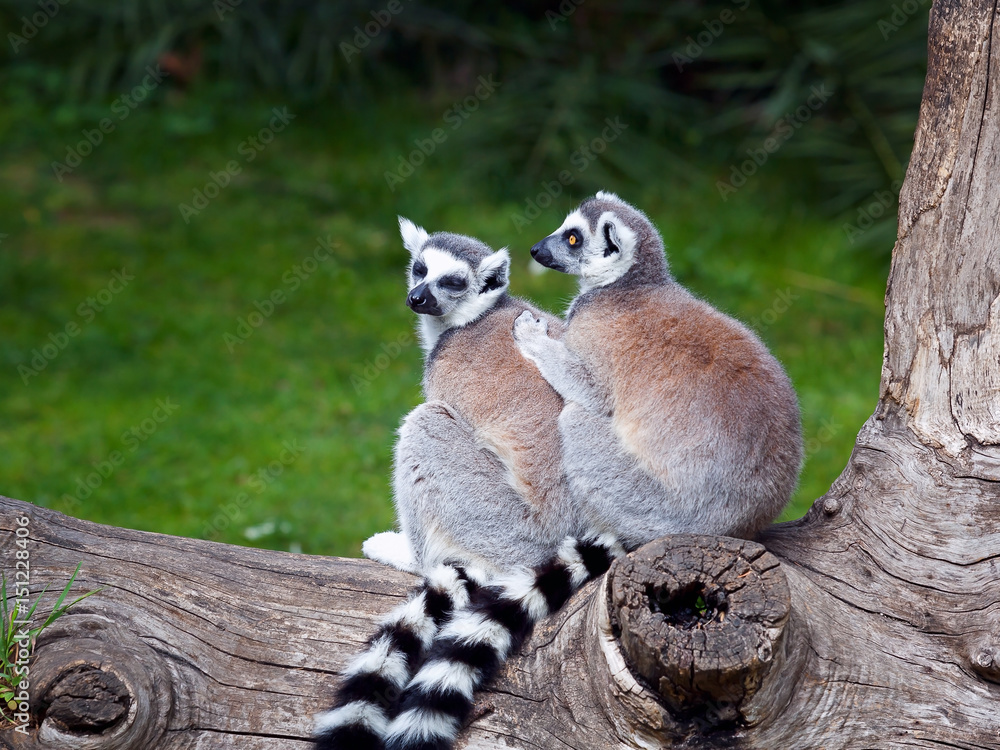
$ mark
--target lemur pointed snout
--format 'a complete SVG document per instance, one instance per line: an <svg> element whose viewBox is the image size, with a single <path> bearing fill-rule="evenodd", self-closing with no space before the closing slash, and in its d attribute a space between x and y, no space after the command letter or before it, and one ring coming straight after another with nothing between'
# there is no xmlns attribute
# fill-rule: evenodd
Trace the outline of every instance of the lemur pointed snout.
<svg viewBox="0 0 1000 750"><path fill-rule="evenodd" d="M435 296L433 294L426 283L421 283L410 291L407 297L406 304L415 312L421 314L436 315L441 315L442 311Z"/></svg>
<svg viewBox="0 0 1000 750"><path fill-rule="evenodd" d="M556 238L550 236L537 243L531 248L530 252L533 259L541 265L559 271L563 270L561 266L555 259L549 247L550 243Z"/></svg>

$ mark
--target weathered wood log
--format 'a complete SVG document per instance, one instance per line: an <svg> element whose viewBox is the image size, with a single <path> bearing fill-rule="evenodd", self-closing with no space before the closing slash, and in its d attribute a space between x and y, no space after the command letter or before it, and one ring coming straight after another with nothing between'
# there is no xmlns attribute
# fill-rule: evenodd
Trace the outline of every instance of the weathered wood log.
<svg viewBox="0 0 1000 750"><path fill-rule="evenodd" d="M848 467L803 520L770 528L757 542L682 536L652 542L575 596L561 614L544 623L480 701L459 748L768 748L808 749L925 747L1000 748L1000 189L1000 57L998 0L946 0L931 9L928 73L914 150L900 199L900 221L887 295L886 346L879 406L861 430ZM0 498L0 540L7 563L19 516L28 516L32 592L61 587L81 562L77 591L103 587L44 633L31 666L27 731L0 731L3 747L41 749L306 748L311 713L326 706L338 671L414 579L373 563L259 551L100 526Z"/></svg>
<svg viewBox="0 0 1000 750"><path fill-rule="evenodd" d="M99 589L42 634L29 676L31 720L28 735L9 728L0 735L3 746L17 749L106 750L190 748L306 748L311 715L327 704L339 670L415 579L367 561L277 553L101 526L0 497L0 530L8 552L20 518L27 517L33 592L61 587L82 562L75 590ZM560 738L575 737L573 748L635 747L635 737L646 735L650 743L685 736L698 727L736 725L736 705L759 686L760 677L775 658L788 612L788 589L776 559L752 542L718 538L680 536L650 544L578 594L562 614L541 626L523 655L477 706L475 728L459 747L548 747L557 726ZM662 692L684 709L675 718L630 672L627 662L663 637L668 644L673 630L692 641L707 633L739 652L703 653L709 664L697 686L661 678ZM685 654L685 645L673 645L638 674L651 678L677 673L672 656ZM690 594L703 581L710 609L699 613ZM702 693L714 702L703 706Z"/></svg>
<svg viewBox="0 0 1000 750"><path fill-rule="evenodd" d="M103 590L74 607L40 636L30 674L31 731L28 737L12 729L0 733L4 746L16 748L210 748L307 748L309 715L327 700L335 675L350 654L359 649L378 618L400 600L413 577L368 562L277 553L100 526L5 498L0 499L0 532L5 562L12 557L11 543L19 516L28 516L31 590L61 589L79 562L83 564L74 591Z"/></svg>

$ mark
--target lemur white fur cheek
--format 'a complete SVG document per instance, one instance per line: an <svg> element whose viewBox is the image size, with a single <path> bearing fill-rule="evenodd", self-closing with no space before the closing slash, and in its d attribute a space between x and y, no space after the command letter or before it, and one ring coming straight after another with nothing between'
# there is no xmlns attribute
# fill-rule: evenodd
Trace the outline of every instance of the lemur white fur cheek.
<svg viewBox="0 0 1000 750"><path fill-rule="evenodd" d="M597 222L597 230L592 241L587 246L588 253L581 266L581 287L583 291L609 285L620 278L632 267L635 259L637 239L636 233L618 219L613 212L608 211L602 214ZM607 222L612 222L620 251L605 256L606 243L603 233L603 228Z"/></svg>
<svg viewBox="0 0 1000 750"><path fill-rule="evenodd" d="M450 327L467 325L481 316L495 305L496 299L504 293L507 289L506 284L498 289L483 293L477 293L473 292L461 300L454 309L443 317Z"/></svg>

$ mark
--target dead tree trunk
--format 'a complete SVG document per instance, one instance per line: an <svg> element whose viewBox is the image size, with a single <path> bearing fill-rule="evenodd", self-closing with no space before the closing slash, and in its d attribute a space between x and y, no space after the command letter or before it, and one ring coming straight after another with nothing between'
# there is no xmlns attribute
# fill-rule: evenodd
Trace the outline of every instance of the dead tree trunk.
<svg viewBox="0 0 1000 750"><path fill-rule="evenodd" d="M672 537L650 544L575 597L565 611L542 626L479 706L459 745L468 748L568 748L741 747L766 749L943 747L1000 748L1000 191L1000 43L993 47L998 0L940 1L931 12L929 68L914 150L900 202L899 232L887 294L886 347L879 407L862 429L848 467L802 521L773 527L757 543L710 537ZM11 748L164 750L170 748L306 748L311 714L326 705L337 672L413 580L372 563L258 551L99 526L0 498L4 566L11 571L18 518L27 517L31 591L61 586L82 561L78 590L104 587L42 635L31 665L27 729L0 731L0 745Z"/></svg>

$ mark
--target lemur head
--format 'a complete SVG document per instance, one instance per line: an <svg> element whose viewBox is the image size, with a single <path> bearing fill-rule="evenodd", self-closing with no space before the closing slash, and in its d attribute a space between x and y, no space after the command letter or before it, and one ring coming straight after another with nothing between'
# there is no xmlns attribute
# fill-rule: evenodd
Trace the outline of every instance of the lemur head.
<svg viewBox="0 0 1000 750"><path fill-rule="evenodd" d="M435 317L441 330L463 326L475 320L492 307L505 293L508 287L510 258L505 248L495 252L483 242L471 237L445 232L430 234L407 219L398 217L404 247L410 252L411 258L408 273L408 293L406 303L415 313Z"/></svg>
<svg viewBox="0 0 1000 750"><path fill-rule="evenodd" d="M558 230L532 247L531 255L540 264L561 272L579 275L582 291L613 284L621 279L637 283L662 283L670 278L662 240L652 223L643 213L612 193L598 192L595 196L586 200L574 211L568 215Z"/></svg>

